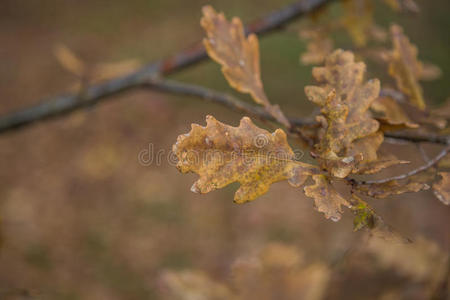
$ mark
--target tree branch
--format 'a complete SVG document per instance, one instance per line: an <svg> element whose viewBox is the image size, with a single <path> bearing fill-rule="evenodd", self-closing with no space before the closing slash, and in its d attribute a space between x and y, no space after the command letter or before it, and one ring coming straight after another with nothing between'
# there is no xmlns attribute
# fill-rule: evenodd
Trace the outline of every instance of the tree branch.
<svg viewBox="0 0 450 300"><path fill-rule="evenodd" d="M152 78L142 85L142 86L161 91L187 96L196 97L223 105L235 111L255 116L262 119L276 122L276 120L262 108L249 104L228 94L220 92L201 86L177 82L172 80L168 80L159 78ZM450 137L428 133L425 134L416 132L386 132L383 134L387 137L412 142L426 142L440 144L450 144ZM310 126L317 124L314 119L298 118L288 118L289 122L295 127Z"/></svg>
<svg viewBox="0 0 450 300"><path fill-rule="evenodd" d="M389 181L396 180L401 180L414 175L427 169L433 166L439 162L446 154L450 152L450 145L448 145L436 156L425 164L415 169L403 174L396 176L383 179L379 180L363 181L362 184L380 184L385 183Z"/></svg>
<svg viewBox="0 0 450 300"><path fill-rule="evenodd" d="M216 91L199 85L189 84L163 79L153 78L143 85L144 86L159 91L200 98L209 101L219 104L238 112L254 116L264 120L272 121L278 123L274 118L261 107L255 106L247 103L229 94ZM289 118L290 123L294 126L298 127L317 124L314 120L303 118Z"/></svg>
<svg viewBox="0 0 450 300"><path fill-rule="evenodd" d="M133 73L102 83L90 86L79 94L67 94L48 99L43 100L40 104L0 117L0 133L19 128L31 124L35 122L66 114L79 109L93 105L110 98L106 97L140 86L153 77L159 75L167 75L181 70L206 59L207 55L202 43L198 41L195 45L174 55L147 65ZM266 16L251 23L246 27L246 32L261 35L271 32L284 26L295 20L295 19L317 10L333 0L300 0L271 13Z"/></svg>

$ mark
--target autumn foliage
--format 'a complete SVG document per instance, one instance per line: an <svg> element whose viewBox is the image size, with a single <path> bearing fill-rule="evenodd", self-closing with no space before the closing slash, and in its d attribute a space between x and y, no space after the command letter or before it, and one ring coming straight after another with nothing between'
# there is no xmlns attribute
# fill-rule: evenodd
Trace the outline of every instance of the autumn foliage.
<svg viewBox="0 0 450 300"><path fill-rule="evenodd" d="M384 132L407 128L418 128L426 123L422 113L426 108L423 94L419 81L423 73L423 66L417 57L417 49L404 34L400 26L391 25L392 50L385 50L383 56L388 66L388 72L395 80L397 89L390 92L403 95L410 112L403 108L403 104L390 96L380 94L381 84L378 79L365 79L366 63L355 59L354 52L337 49L323 54L323 59L306 53L302 57L302 62L320 63L324 66L313 68L312 74L318 85L305 86L306 97L321 109L315 117L314 135L307 137L294 128L278 106L270 103L264 91L260 73L258 39L252 34L246 37L242 23L237 17L228 22L223 13L218 13L210 5L203 8L202 26L206 33L204 44L210 57L221 65L223 74L231 86L242 93L249 93L255 102L263 106L265 110L295 138L302 140L311 146L310 153L316 164L303 163L297 159L287 141L287 135L283 129L277 129L272 133L257 127L249 117L242 118L240 125L236 127L221 123L211 116L206 117L206 128L193 123L191 132L179 136L173 150L179 160L178 167L181 172L195 172L201 177L190 189L197 193L207 193L237 181L241 184L234 198L236 204L251 201L268 191L271 184L285 179L295 188L302 186L306 196L313 198L317 210L324 213L325 217L336 221L340 219L344 206L355 212L355 229L366 227L373 229L385 224L382 220L358 195L344 196L334 186L341 181L349 185L349 192L378 198L392 195L429 189L440 175L441 180L434 184L434 193L446 205L449 201L447 187L450 173L435 171L424 176L420 176L447 153L448 147L437 161L421 170L395 178L376 181L358 179L355 175L371 175L393 165L409 163L388 153L381 153L379 148L384 141ZM374 29L369 15L355 13L352 1L347 1L349 15L338 25L329 23L327 30L335 27L347 29L357 45L366 45L365 32ZM319 34L324 28L314 34L305 36L313 38L313 42L325 43L319 39ZM310 44L308 51L329 48Z"/></svg>

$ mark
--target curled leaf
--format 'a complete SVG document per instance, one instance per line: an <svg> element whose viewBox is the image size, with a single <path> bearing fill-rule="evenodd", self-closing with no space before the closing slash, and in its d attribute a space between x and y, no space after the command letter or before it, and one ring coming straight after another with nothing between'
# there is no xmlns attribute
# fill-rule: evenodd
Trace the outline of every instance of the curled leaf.
<svg viewBox="0 0 450 300"><path fill-rule="evenodd" d="M440 201L446 205L450 205L450 173L448 172L438 172L441 177L439 181L433 185L433 191L435 195Z"/></svg>
<svg viewBox="0 0 450 300"><path fill-rule="evenodd" d="M206 128L196 124L192 124L192 130L187 134L179 136L173 150L179 160L177 167L181 172L196 172L200 177L190 189L195 192L206 193L223 187L234 182L239 182L241 185L234 197L235 202L240 203L250 201L267 192L271 184L283 180L288 180L290 184L297 187L304 183L308 176L317 173L317 168L313 166L295 160L295 154L287 143L286 134L279 128L272 134L267 131L258 127L247 117L242 118L239 127L234 127L221 123L211 116L206 117Z"/></svg>
<svg viewBox="0 0 450 300"><path fill-rule="evenodd" d="M405 183L402 183L396 180L392 180L384 183L378 183L362 185L357 186L356 190L363 193L375 198L383 198L387 197L391 195L396 195L408 192L418 192L422 190L426 190L429 189L429 184L421 182L409 181Z"/></svg>
<svg viewBox="0 0 450 300"><path fill-rule="evenodd" d="M393 46L393 49L390 56L389 73L396 81L398 89L409 96L409 101L421 110L425 109L425 103L422 89L418 81L422 73L422 64L417 57L418 51L416 46L410 43L408 37L404 35L403 30L399 25L392 25L390 29Z"/></svg>
<svg viewBox="0 0 450 300"><path fill-rule="evenodd" d="M417 128L419 125L411 121L407 114L399 104L395 100L390 97L378 97L371 105L372 110L380 115L376 117L378 121L380 121L383 129L396 129L413 128Z"/></svg>
<svg viewBox="0 0 450 300"><path fill-rule="evenodd" d="M331 220L336 221L340 220L342 211L341 205L349 207L350 203L338 193L330 183L328 179L325 175L313 175L312 177L316 184L304 187L305 195L309 197L314 198L315 206L317 210L324 213L326 218L331 218Z"/></svg>
<svg viewBox="0 0 450 300"><path fill-rule="evenodd" d="M263 105L268 112L277 120L282 124L289 128L289 122L277 105L271 105L264 91L260 73L260 63L258 39L255 34L251 34L246 38L243 24L239 18L233 18L231 22L227 21L223 13L217 13L211 6L203 6L203 16L200 23L206 32L207 36L203 41L208 55L222 66L222 72L230 85L237 90L241 92L250 94L256 103Z"/></svg>
<svg viewBox="0 0 450 300"><path fill-rule="evenodd" d="M334 176L343 178L352 173L366 173L370 168L365 165L375 162L378 158L376 153L383 140L383 134L377 132L379 128L379 123L372 116L368 110L379 94L380 82L376 79L363 83L363 78L365 71L365 64L361 62L355 62L353 53L339 49L335 51L326 59L324 67L317 67L313 69L313 76L322 86L308 86L304 89L308 99L321 107L321 115L317 118L322 128L319 132L319 143L314 146L321 161L321 166L329 171Z"/></svg>

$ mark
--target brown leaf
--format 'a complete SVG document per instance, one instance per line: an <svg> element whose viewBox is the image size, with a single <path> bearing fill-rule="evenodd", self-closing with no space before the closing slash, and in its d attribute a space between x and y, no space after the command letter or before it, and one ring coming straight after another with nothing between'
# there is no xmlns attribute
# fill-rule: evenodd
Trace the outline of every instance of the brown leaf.
<svg viewBox="0 0 450 300"><path fill-rule="evenodd" d="M374 255L378 262L377 265L385 269L396 271L417 281L424 282L434 281L439 278L445 278L448 262L448 254L444 251L435 243L422 237L420 237L411 243L393 242L378 238L371 238L367 244L367 250Z"/></svg>
<svg viewBox="0 0 450 300"><path fill-rule="evenodd" d="M344 3L345 11L344 16L342 22L345 29L346 29L354 43L357 47L361 47L367 45L367 38L372 28L373 22L373 10L372 1L368 0L345 0Z"/></svg>
<svg viewBox="0 0 450 300"><path fill-rule="evenodd" d="M438 182L433 185L433 191L435 195L440 201L446 205L450 205L450 173L448 172L438 172L441 177L441 178Z"/></svg>
<svg viewBox="0 0 450 300"><path fill-rule="evenodd" d="M302 64L306 65L315 64L322 64L327 56L332 52L333 48L333 40L327 36L327 34L321 30L317 28L309 29L300 30L300 37L308 41L307 46L307 51L301 54L300 60Z"/></svg>
<svg viewBox="0 0 450 300"><path fill-rule="evenodd" d="M363 84L363 77L365 70L365 64L361 62L354 62L354 56L351 52L339 50L333 52L325 61L325 67L319 67L313 68L313 76L322 86L306 86L305 92L309 100L320 106L322 114L317 118L322 128L319 133L319 142L315 147L323 168L327 169L333 176L344 178L350 173L364 173L367 168L363 165L372 163L378 159L376 153L383 140L383 134L378 132L379 124L372 116L368 109L379 95L380 84L377 79L371 80Z"/></svg>
<svg viewBox="0 0 450 300"><path fill-rule="evenodd" d="M259 255L253 255L246 257L240 257L233 263L232 270L232 277L233 289L238 295L239 300L259 299L260 300L270 300L274 299L274 295L280 295L279 299L298 299L319 300L324 299L329 282L331 273L329 268L324 263L310 263L306 265L302 258L304 254L296 247L279 243L270 243L263 249Z"/></svg>
<svg viewBox="0 0 450 300"><path fill-rule="evenodd" d="M423 91L418 81L422 73L423 65L417 58L418 51L416 46L410 43L408 37L404 35L403 30L399 25L392 25L390 29L393 47L390 57L389 69L389 73L396 81L398 89L402 91L405 94L409 96L409 101L419 109L424 110L426 105L423 96Z"/></svg>
<svg viewBox="0 0 450 300"><path fill-rule="evenodd" d="M278 181L288 180L290 184L297 187L304 183L308 176L317 173L317 168L311 165L295 161L295 155L287 142L285 132L278 128L273 134L254 125L250 119L246 117L242 118L239 127L234 127L221 123L211 116L206 117L206 128L196 124L192 124L192 130L187 134L179 136L176 143L173 147L173 151L179 159L177 166L181 172L194 172L201 176L190 189L195 192L204 193L221 188L233 182L239 182L241 185L235 195L235 202L240 203L250 201L267 192L271 184Z"/></svg>
<svg viewBox="0 0 450 300"><path fill-rule="evenodd" d="M340 220L342 211L341 205L349 207L350 203L339 194L330 183L328 178L324 175L313 175L312 177L316 184L304 187L305 195L314 199L315 204L315 208L319 211L324 213L326 218L331 218L331 220L336 221Z"/></svg>
<svg viewBox="0 0 450 300"><path fill-rule="evenodd" d="M264 91L261 79L260 70L260 63L258 39L255 34L250 34L246 39L242 21L238 18L233 18L231 22L227 21L223 13L217 13L211 6L203 6L203 16L200 23L206 32L207 36L203 41L208 55L222 66L222 72L230 85L237 90L241 92L250 94L256 103L263 105L268 112L278 121L289 128L289 123L287 119L281 111L278 105L271 105Z"/></svg>
<svg viewBox="0 0 450 300"><path fill-rule="evenodd" d="M393 99L389 97L378 97L371 105L371 109L380 115L376 117L378 121L380 121L384 129L396 129L413 128L417 128L419 125L411 121L407 114L399 104Z"/></svg>
<svg viewBox="0 0 450 300"><path fill-rule="evenodd" d="M411 180L406 182L407 183L402 183L396 180L392 180L384 183L360 185L356 187L356 190L363 193L375 198L384 198L392 195L396 195L408 192L416 192L429 189L429 184L421 182L416 182Z"/></svg>

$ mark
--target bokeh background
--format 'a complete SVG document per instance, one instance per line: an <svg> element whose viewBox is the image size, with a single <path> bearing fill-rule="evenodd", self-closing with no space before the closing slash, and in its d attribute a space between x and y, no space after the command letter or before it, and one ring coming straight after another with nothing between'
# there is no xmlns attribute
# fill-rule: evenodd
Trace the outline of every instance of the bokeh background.
<svg viewBox="0 0 450 300"><path fill-rule="evenodd" d="M269 290L258 299L303 299L283 297L285 274L318 264L328 271L320 273L319 299L427 299L429 288L427 276L415 278L394 263L380 263L376 254L365 249L370 245L364 232L352 232L352 215L348 210L338 223L327 220L313 208L313 201L286 183L275 184L266 195L247 205L235 205L232 200L236 185L204 195L190 193L190 187L197 176L180 174L166 158L178 135L189 131L191 123L204 124L205 116L211 114L221 121L237 125L241 115L205 101L144 90L136 90L119 95L103 104L0 136L0 299L228 299L208 296L207 286L213 286L212 280L232 287L237 262L257 260L287 269L287 273L274 271L256 283L245 299L253 299L259 290ZM153 0L106 1L102 0L1 0L0 8L0 115L37 103L46 97L75 88L78 79L64 69L55 57L54 48L63 43L90 65L131 60L143 64L166 56L190 45L204 36L199 24L202 6L208 3L230 16L238 16L248 21L287 4L289 0L238 1L234 0L207 1ZM291 116L308 116L314 108L304 97L303 86L312 83L311 67L299 64L299 54L305 50L305 42L299 39L297 30L309 20L300 20L284 30L260 39L263 81L269 98ZM450 1L417 1L422 11L417 15L395 13L377 2L375 13L377 23L385 27L394 21L403 26L413 42L418 45L420 58L438 65L443 73L441 79L423 84L428 103L433 107L443 103L450 93L449 34ZM432 253L448 254L449 248L449 207L443 205L428 191L370 202L388 223L412 239L425 238L433 248ZM170 78L200 84L249 99L232 91L221 74L217 64L207 61L176 74ZM414 163L406 168L385 172L384 176L422 164L417 148L410 145L386 145L387 149ZM176 289L192 276L205 291L190 298L176 298ZM139 152L150 148L164 153L161 162L144 165L138 161ZM385 67L369 63L370 76L377 76L388 85L393 82L385 76ZM343 33L336 36L338 47L353 49L348 36ZM273 260L260 255L266 251L289 262ZM431 266L419 256L409 264ZM436 146L424 145L430 156L437 151ZM331 11L339 15L340 6L332 3ZM310 280L313 270L305 276L295 280Z"/></svg>

